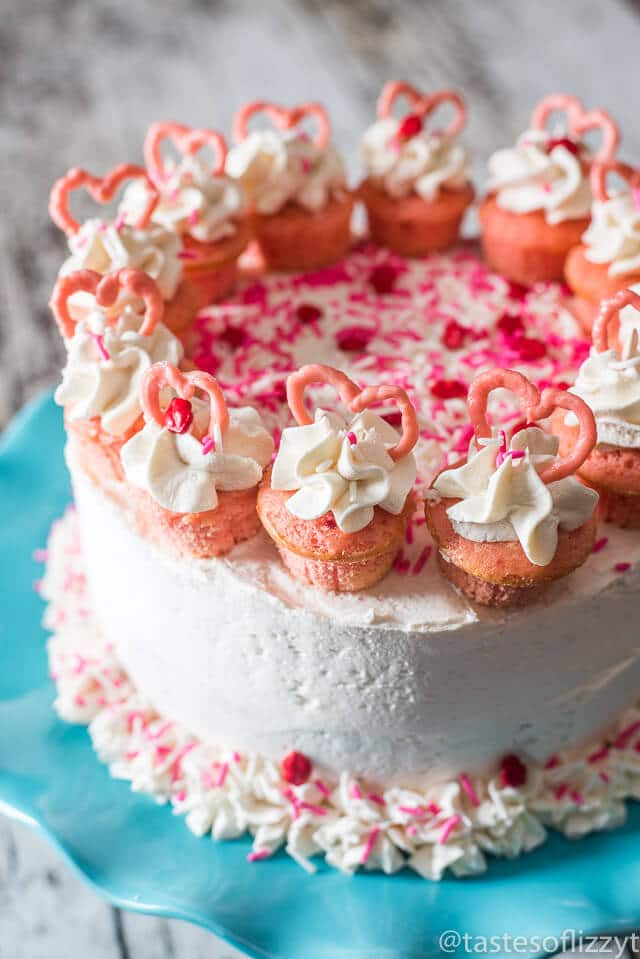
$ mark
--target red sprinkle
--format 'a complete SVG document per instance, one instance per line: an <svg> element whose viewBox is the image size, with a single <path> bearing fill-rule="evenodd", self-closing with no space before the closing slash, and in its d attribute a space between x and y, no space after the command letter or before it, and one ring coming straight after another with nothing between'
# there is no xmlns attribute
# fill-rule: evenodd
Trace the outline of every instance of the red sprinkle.
<svg viewBox="0 0 640 959"><path fill-rule="evenodd" d="M338 331L336 334L336 340L338 348L346 352L358 352L365 351L373 336L373 330L365 326L351 326Z"/></svg>
<svg viewBox="0 0 640 959"><path fill-rule="evenodd" d="M313 304L307 303L301 303L296 309L295 314L298 322L304 325L317 321L323 316L323 311L318 307Z"/></svg>
<svg viewBox="0 0 640 959"><path fill-rule="evenodd" d="M620 573L625 572L631 568L631 563L627 562L620 562L615 564L614 569L615 571Z"/></svg>
<svg viewBox="0 0 640 959"><path fill-rule="evenodd" d="M379 294L384 294L392 292L394 288L397 275L397 270L390 264L380 264L373 269L369 275L369 282L374 289Z"/></svg>
<svg viewBox="0 0 640 959"><path fill-rule="evenodd" d="M468 387L463 381L454 379L438 379L430 384L431 394L440 399L465 398L467 394Z"/></svg>
<svg viewBox="0 0 640 959"><path fill-rule="evenodd" d="M166 428L170 431L179 434L185 433L189 428L193 420L193 412L191 402L180 397L174 397L167 408L164 419Z"/></svg>
<svg viewBox="0 0 640 959"><path fill-rule="evenodd" d="M517 314L505 312L499 318L496 324L497 330L505 336L510 338L517 334L524 333L524 324L522 318Z"/></svg>
<svg viewBox="0 0 640 959"><path fill-rule="evenodd" d="M245 331L237 327L228 326L218 335L218 339L228 345L231 349L235 350L245 345L247 339L247 335Z"/></svg>
<svg viewBox="0 0 640 959"><path fill-rule="evenodd" d="M521 335L512 337L508 343L509 348L517 354L519 359L529 362L533 362L545 356L547 351L546 345L543 341Z"/></svg>
<svg viewBox="0 0 640 959"><path fill-rule="evenodd" d="M509 297L517 301L523 301L528 294L529 288L522 284L515 282L509 281L508 284Z"/></svg>
<svg viewBox="0 0 640 959"><path fill-rule="evenodd" d="M594 544L592 552L597 553L601 551L608 543L608 537L604 536L597 540Z"/></svg>
<svg viewBox="0 0 640 959"><path fill-rule="evenodd" d="M281 771L284 780L293 785L301 785L307 782L311 774L312 768L312 764L308 757L301 753L296 751L292 751L283 758L281 762Z"/></svg>
<svg viewBox="0 0 640 959"><path fill-rule="evenodd" d="M579 151L579 144L567 137L561 138L553 138L548 141L547 148L547 152L551 152L556 146L563 146L568 151L574 155L578 155Z"/></svg>
<svg viewBox="0 0 640 959"><path fill-rule="evenodd" d="M500 778L503 785L517 788L524 785L527 779L527 768L517 755L513 754L508 754L501 759L500 772Z"/></svg>
<svg viewBox="0 0 640 959"><path fill-rule="evenodd" d="M412 138L421 132L422 128L422 119L416 114L408 114L402 121L398 127L396 135L399 140L406 141Z"/></svg>
<svg viewBox="0 0 640 959"><path fill-rule="evenodd" d="M467 338L472 332L469 328L452 319L448 321L443 332L441 340L442 344L449 350L456 350L461 348L464 344Z"/></svg>

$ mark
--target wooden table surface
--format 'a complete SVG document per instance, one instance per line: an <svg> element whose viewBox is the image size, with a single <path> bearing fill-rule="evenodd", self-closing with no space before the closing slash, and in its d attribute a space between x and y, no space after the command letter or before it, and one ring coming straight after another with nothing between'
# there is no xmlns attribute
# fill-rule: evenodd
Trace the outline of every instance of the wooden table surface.
<svg viewBox="0 0 640 959"><path fill-rule="evenodd" d="M475 0L406 0L272 0L252 3L246 0L21 0L20 4L2 0L0 7L0 152L3 162L0 189L0 429L28 398L57 380L63 355L47 306L49 293L65 250L63 238L47 218L47 197L52 180L75 164L100 174L118 162L140 160L143 135L152 119L171 119L228 130L233 111L248 98L264 97L286 103L318 98L329 107L336 141L348 157L353 176L357 174L357 144L362 131L373 118L376 96L385 80L401 77L427 89L455 85L468 97L469 123L464 140L474 151L473 174L482 188L487 155L497 146L510 144L525 125L532 107L545 92L575 92L589 105L612 109L624 132L622 155L632 161L640 158L640 124L636 121L635 66L640 35L640 0ZM201 930L176 922L121 913L106 906L68 870L42 840L25 829L0 818L0 957L6 959L220 959L240 955Z"/></svg>

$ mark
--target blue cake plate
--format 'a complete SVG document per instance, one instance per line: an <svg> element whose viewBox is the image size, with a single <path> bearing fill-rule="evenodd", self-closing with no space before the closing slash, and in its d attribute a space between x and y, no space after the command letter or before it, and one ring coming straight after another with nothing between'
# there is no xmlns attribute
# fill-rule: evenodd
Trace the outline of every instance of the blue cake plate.
<svg viewBox="0 0 640 959"><path fill-rule="evenodd" d="M62 513L71 496L62 453L64 440L61 414L48 394L27 406L8 429L0 444L0 809L42 832L95 890L117 906L193 922L205 927L252 956L276 959L425 959L441 954L440 936L450 930L442 950L458 955L482 950L483 939L456 942L456 937L525 937L516 952L530 956L552 951L564 930L622 933L640 925L640 808L634 805L624 828L571 842L555 834L542 848L516 861L493 861L484 877L431 883L406 871L393 877L363 873L350 878L323 866L311 877L283 854L256 864L246 862L249 841L219 843L193 837L181 820L146 796L133 794L126 783L114 781L94 755L86 729L62 723L51 708L55 690L48 676L41 602L32 585L41 572L32 551L44 545L51 521Z"/></svg>

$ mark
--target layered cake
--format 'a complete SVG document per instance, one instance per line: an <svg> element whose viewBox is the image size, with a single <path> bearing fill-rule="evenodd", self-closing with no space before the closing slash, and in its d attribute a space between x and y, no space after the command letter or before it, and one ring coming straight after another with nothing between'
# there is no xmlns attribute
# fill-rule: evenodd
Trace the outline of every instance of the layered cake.
<svg viewBox="0 0 640 959"><path fill-rule="evenodd" d="M252 833L251 862L266 859L282 847L311 872L321 859L349 873L361 867L393 873L408 865L425 878L482 873L489 855L516 856L541 844L552 827L574 837L624 821L626 800L640 795L640 648L634 623L640 567L640 460L639 300L631 290L604 304L590 344L576 318L566 286L545 280L526 287L489 269L474 242L456 240L462 213L473 197L458 137L467 111L458 93L423 94L403 83L383 90L377 119L363 137L364 182L349 191L324 111L312 103L293 111L260 101L240 111L229 153L221 137L172 125L154 125L148 169L124 192L117 217L90 235L136 233L136 246L157 249L158 230L183 238L175 256L176 287L195 284L207 304L172 326L170 297L140 260L64 265L51 304L69 353L56 398L64 410L74 504L52 528L43 583L57 711L68 721L87 723L95 749L114 774L185 814L190 829L222 840ZM570 98L567 135L546 143L539 114L519 175L559 178L609 158L589 157L578 135L590 126ZM254 239L222 293L187 269L202 215L221 244L248 229ZM344 247L343 214L361 200L378 226ZM426 122L442 104L454 107L455 121L442 133ZM297 252L305 263L316 252L319 264L303 272L275 272ZM166 169L159 160L159 130L179 148ZM531 173L543 145L554 161ZM196 153L213 144L213 167ZM410 112L394 115L405 97ZM139 211L144 187L148 218Z"/></svg>

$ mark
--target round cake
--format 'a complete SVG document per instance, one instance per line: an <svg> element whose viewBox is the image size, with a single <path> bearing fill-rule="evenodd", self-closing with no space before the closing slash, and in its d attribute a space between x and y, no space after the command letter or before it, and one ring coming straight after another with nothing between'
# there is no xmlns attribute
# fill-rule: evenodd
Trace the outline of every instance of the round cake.
<svg viewBox="0 0 640 959"><path fill-rule="evenodd" d="M633 624L640 578L640 383L638 337L621 313L640 308L640 299L627 289L598 314L592 347L584 338L565 285L530 275L538 260L526 256L528 287L490 270L475 243L456 241L462 214L474 196L456 138L467 117L463 100L450 90L424 97L407 84L389 84L381 97L378 120L365 135L366 189L356 194L377 224L371 240L354 238L344 256L353 201L324 109L312 103L292 111L259 101L240 111L231 151L215 132L156 123L145 150L148 170L123 164L102 180L74 169L53 188L51 213L68 233L74 261L63 269L50 302L69 354L56 399L64 408L74 505L52 529L43 584L58 712L67 720L88 723L96 750L114 773L185 814L191 830L220 839L253 834L252 861L266 859L282 846L311 872L316 854L349 873L361 866L394 872L408 865L427 878L480 873L488 854L516 856L542 843L549 825L574 837L624 821L626 799L640 796L640 653ZM569 138L551 139L541 120L503 159L506 180L523 150L553 178L568 165L580 181L577 196L560 219L582 222L588 189L586 148ZM117 221L81 227L68 214L67 193L82 184L101 202L131 178ZM557 211L548 192L525 184L507 214L515 237L523 206L540 196L548 214L539 261L557 268ZM444 134L427 134L427 118L442 102L455 106L456 120ZM574 138L602 114L582 115L574 98L562 98ZM396 98L405 96L414 112L400 122L389 115ZM249 132L248 121L258 112L273 120L274 130ZM164 139L182 155L172 166L158 162ZM216 166L209 171L195 154L205 145L214 149ZM317 124L314 137L294 130L305 119ZM611 147L617 144L616 127L605 117ZM493 214L492 250L501 242ZM178 254L164 233L181 237Z"/></svg>

